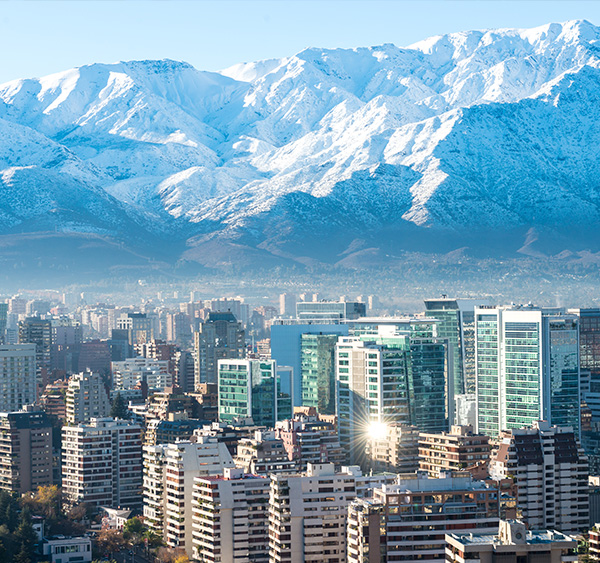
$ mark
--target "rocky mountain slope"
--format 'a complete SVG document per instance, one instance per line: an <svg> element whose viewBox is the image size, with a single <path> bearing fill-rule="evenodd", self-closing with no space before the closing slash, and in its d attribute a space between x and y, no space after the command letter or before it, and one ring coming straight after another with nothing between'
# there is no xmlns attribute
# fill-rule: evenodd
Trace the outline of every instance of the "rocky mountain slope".
<svg viewBox="0 0 600 563"><path fill-rule="evenodd" d="M200 72L187 64L168 60L94 64L38 79L17 80L0 86L0 246L9 247L18 239L30 241L21 248L25 257L32 238L68 236L71 250L91 256L89 237L102 241L104 261L110 265L110 245L129 251L118 259L125 264L132 254L168 263L183 259L204 265L333 264L356 268L395 262L406 252L502 257L560 255L573 260L585 252L599 252L600 204L600 29L584 20L524 30L473 31L434 37L405 48L387 45L349 50L308 49L288 58L236 65L219 73Z"/></svg>

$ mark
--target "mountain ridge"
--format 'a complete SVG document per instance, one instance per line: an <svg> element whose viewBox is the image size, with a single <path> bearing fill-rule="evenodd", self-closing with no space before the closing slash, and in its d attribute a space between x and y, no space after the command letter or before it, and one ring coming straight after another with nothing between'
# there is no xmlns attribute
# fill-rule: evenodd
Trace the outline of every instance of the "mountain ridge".
<svg viewBox="0 0 600 563"><path fill-rule="evenodd" d="M197 70L190 64L173 60L95 63L37 79L20 79L0 85L0 189L4 195L0 216L0 235L18 232L102 234L152 259L157 249L173 261L188 260L212 268L237 260L251 268L256 261L355 267L361 255L369 265L406 252L473 254L501 258L547 253L564 256L599 251L600 187L595 147L600 145L594 125L599 119L600 29L583 19L524 30L509 29L460 32L429 38L404 48L389 44L351 49L307 49L289 57L239 64L216 73Z"/></svg>

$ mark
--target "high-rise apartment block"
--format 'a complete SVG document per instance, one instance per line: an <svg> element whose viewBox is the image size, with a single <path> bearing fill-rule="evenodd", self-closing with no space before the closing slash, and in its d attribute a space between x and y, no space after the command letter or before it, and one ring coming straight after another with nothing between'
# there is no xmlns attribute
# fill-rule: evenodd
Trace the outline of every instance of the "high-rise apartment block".
<svg viewBox="0 0 600 563"><path fill-rule="evenodd" d="M144 381L150 390L157 391L162 391L173 384L173 376L169 369L169 362L165 360L158 360L153 358L138 357L110 363L113 376L113 385L115 389L124 390L136 388Z"/></svg>
<svg viewBox="0 0 600 563"><path fill-rule="evenodd" d="M206 321L200 324L198 331L194 333L195 367L195 382L196 386L202 383L218 383L218 359L243 359L245 355L245 332L242 325L231 312L211 312Z"/></svg>
<svg viewBox="0 0 600 563"><path fill-rule="evenodd" d="M221 476L196 477L193 489L193 559L209 563L225 562L230 563L269 563L269 546L268 521L270 482L269 477L245 474L240 468L226 468Z"/></svg>
<svg viewBox="0 0 600 563"><path fill-rule="evenodd" d="M63 427L62 447L63 473L62 486L64 499L70 506L84 502L96 508L103 506L136 509L142 509L142 458L141 427L135 423L109 418L93 418L90 423Z"/></svg>
<svg viewBox="0 0 600 563"><path fill-rule="evenodd" d="M38 487L53 484L52 459L52 426L45 412L28 411L20 412L0 413L0 489L21 494L31 491L36 491Z"/></svg>
<svg viewBox="0 0 600 563"><path fill-rule="evenodd" d="M144 447L143 496L143 511L146 523L150 529L162 536L168 547L185 549L189 557L192 557L192 541L193 487L195 478L222 473L224 469L234 467L233 460L225 445L212 437L194 436L192 441Z"/></svg>
<svg viewBox="0 0 600 563"><path fill-rule="evenodd" d="M242 469L244 473L249 474L268 475L272 473L287 473L297 471L297 465L295 461L290 459L287 451L282 440L276 437L275 431L256 430L253 438L243 438L239 440L237 448L237 454L234 459L236 466Z"/></svg>
<svg viewBox="0 0 600 563"><path fill-rule="evenodd" d="M532 428L515 429L503 432L498 449L492 453L490 464L490 476L497 481L513 477L517 494L517 505L524 519L532 529L555 529L568 533L580 532L589 526L588 468L587 460L572 427L552 427L546 421L535 422Z"/></svg>
<svg viewBox="0 0 600 563"><path fill-rule="evenodd" d="M11 412L21 410L24 405L36 403L37 393L36 360L36 344L11 344L9 345L0 345L0 412Z"/></svg>
<svg viewBox="0 0 600 563"><path fill-rule="evenodd" d="M345 563L347 559L345 530L348 505L356 496L356 485L354 476L349 473L336 473L333 464L309 464L306 474L300 475L272 475L269 505L269 538L271 562L302 563Z"/></svg>
<svg viewBox="0 0 600 563"><path fill-rule="evenodd" d="M420 470L425 471L432 477L438 477L443 473L450 471L463 471L469 468L487 463L490 456L490 445L488 436L474 434L471 426L455 426L451 426L451 431L447 433L435 434L421 433L419 443L419 460Z"/></svg>
<svg viewBox="0 0 600 563"><path fill-rule="evenodd" d="M66 424L75 425L81 423L88 423L92 418L96 418L100 419L106 417L110 413L111 405L106 387L103 378L99 373L87 372L71 375L66 392Z"/></svg>
<svg viewBox="0 0 600 563"><path fill-rule="evenodd" d="M117 330L123 331L127 331L128 335L129 345L132 346L136 344L140 344L149 342L154 339L154 333L152 321L145 313L133 312L135 313L123 313L117 320Z"/></svg>
<svg viewBox="0 0 600 563"><path fill-rule="evenodd" d="M279 295L279 311L280 315L285 316L294 316L296 311L296 295L288 293L284 293Z"/></svg>
<svg viewBox="0 0 600 563"><path fill-rule="evenodd" d="M395 423L388 424L376 425L370 428L365 446L366 464L371 470L399 473L415 473L419 467L419 431L416 427Z"/></svg>
<svg viewBox="0 0 600 563"><path fill-rule="evenodd" d="M469 477L448 477L437 479L399 476L397 483L374 489L373 498L353 500L348 511L348 563L367 563L385 561L443 561L445 556L445 534L451 531L455 533L475 531L482 533L494 533L499 526L497 490Z"/></svg>
<svg viewBox="0 0 600 563"><path fill-rule="evenodd" d="M563 315L554 310L546 310L525 307L521 308L476 308L476 312L477 432L494 438L503 430L531 425L535 421L542 419L559 426L570 426L579 434L580 424L579 356L578 319L575 315Z"/></svg>
<svg viewBox="0 0 600 563"><path fill-rule="evenodd" d="M276 438L281 439L289 459L295 463L300 471L306 471L309 464L331 463L339 465L343 462L346 456L340 445L336 429L333 423L325 420L321 416L297 414L294 418L277 422L275 429Z"/></svg>

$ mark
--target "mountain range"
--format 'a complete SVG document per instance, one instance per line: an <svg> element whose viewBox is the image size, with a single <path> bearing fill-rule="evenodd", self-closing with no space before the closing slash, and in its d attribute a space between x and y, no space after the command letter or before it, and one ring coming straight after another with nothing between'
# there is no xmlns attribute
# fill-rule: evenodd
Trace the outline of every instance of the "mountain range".
<svg viewBox="0 0 600 563"><path fill-rule="evenodd" d="M287 58L239 64L217 73L200 71L186 63L169 60L92 64L41 78L16 80L0 86L0 266L18 269L27 263L74 272L79 267L118 269L194 264L210 268L291 265L367 268L398 264L408 255L509 259L520 256L551 257L569 261L596 259L600 244L600 29L585 20L532 28L461 32L433 37L403 48L391 44L353 49L308 49Z"/></svg>

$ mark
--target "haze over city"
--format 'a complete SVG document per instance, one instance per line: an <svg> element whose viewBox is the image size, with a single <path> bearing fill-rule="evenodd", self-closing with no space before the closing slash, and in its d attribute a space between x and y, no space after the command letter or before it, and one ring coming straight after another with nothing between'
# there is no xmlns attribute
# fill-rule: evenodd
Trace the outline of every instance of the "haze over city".
<svg viewBox="0 0 600 563"><path fill-rule="evenodd" d="M0 276L0 563L193 563L584 562L600 560L600 163L600 3L573 1L182 1L62 2L5 2L0 17Z"/></svg>

